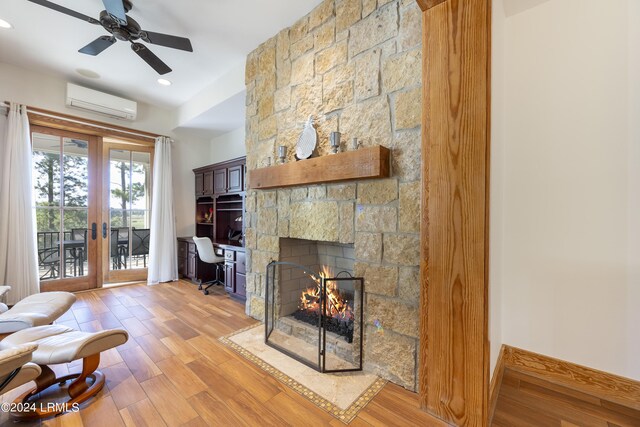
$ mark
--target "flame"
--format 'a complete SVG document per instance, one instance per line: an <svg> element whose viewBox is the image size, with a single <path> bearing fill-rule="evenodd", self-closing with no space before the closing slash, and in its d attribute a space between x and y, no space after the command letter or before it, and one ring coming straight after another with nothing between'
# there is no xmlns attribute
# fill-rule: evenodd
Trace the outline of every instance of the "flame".
<svg viewBox="0 0 640 427"><path fill-rule="evenodd" d="M324 315L328 317L333 317L342 320L352 320L354 317L353 310L348 300L346 300L337 288L336 281L327 283L326 293L327 301ZM318 277L310 275L311 278L316 282L316 286L303 291L300 300L300 310L306 310L320 312L322 280L333 276L331 269L323 265Z"/></svg>

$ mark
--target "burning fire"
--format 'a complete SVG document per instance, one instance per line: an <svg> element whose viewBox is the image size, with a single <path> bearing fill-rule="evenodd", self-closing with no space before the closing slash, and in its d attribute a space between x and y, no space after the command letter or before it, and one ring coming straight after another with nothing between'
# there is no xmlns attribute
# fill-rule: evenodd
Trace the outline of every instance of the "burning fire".
<svg viewBox="0 0 640 427"><path fill-rule="evenodd" d="M326 309L324 315L330 317L345 321L354 319L353 309L347 300L343 297L337 288L336 282L329 282L327 285L327 295ZM320 312L322 285L322 280L329 277L334 277L329 267L323 266L319 277L311 276L318 286L309 288L302 292L300 303L300 309L316 312Z"/></svg>

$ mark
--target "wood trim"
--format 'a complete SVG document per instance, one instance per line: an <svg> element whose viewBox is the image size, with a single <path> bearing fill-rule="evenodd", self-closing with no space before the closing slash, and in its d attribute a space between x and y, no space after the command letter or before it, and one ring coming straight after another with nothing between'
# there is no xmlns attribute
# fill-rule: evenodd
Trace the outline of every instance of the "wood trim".
<svg viewBox="0 0 640 427"><path fill-rule="evenodd" d="M382 146L376 146L330 155L264 168L249 171L249 189L262 189L275 188L359 179L384 178L390 176L390 150Z"/></svg>
<svg viewBox="0 0 640 427"><path fill-rule="evenodd" d="M240 157L213 164L202 166L191 170L195 173L207 171L215 169L219 169L232 166L241 165L246 165L246 156Z"/></svg>
<svg viewBox="0 0 640 427"><path fill-rule="evenodd" d="M497 402L503 378L505 367L505 356L506 346L502 344L499 354L495 369L491 380L489 393L488 420L492 420Z"/></svg>
<svg viewBox="0 0 640 427"><path fill-rule="evenodd" d="M547 356L510 346L504 346L504 367L517 371L560 385L568 387L636 410L640 410L640 381L634 380Z"/></svg>
<svg viewBox="0 0 640 427"><path fill-rule="evenodd" d="M83 118L38 108L32 107L27 107L30 124L81 133L88 135L107 137L113 137L132 142L142 143L153 146L155 143L155 138L159 136L148 132L129 129L125 127Z"/></svg>
<svg viewBox="0 0 640 427"><path fill-rule="evenodd" d="M421 227L421 307L419 396L422 407L429 413L454 425L477 426L487 425L489 377L487 257L488 253L487 183L489 147L490 74L490 0L447 0L434 7L435 2L424 1L423 24L423 154L422 187L423 215Z"/></svg>
<svg viewBox="0 0 640 427"><path fill-rule="evenodd" d="M102 270L98 272L101 279L99 286L102 287L105 282L110 283L142 281L146 281L148 273L148 268L130 268L122 270L111 270L109 241L111 228L110 223L110 193L109 166L111 149L118 149L149 153L150 157L151 172L149 193L153 194L153 182L154 150L152 146L144 146L133 144L124 144L120 142L111 142L103 141L102 148L102 175L99 177L102 184L102 210L100 214L101 223L99 225L99 232L102 237L102 222L109 225L106 239L101 237L102 251L101 264Z"/></svg>
<svg viewBox="0 0 640 427"><path fill-rule="evenodd" d="M100 143L99 137L66 130L33 125L30 129L31 133L45 134L63 138L74 138L88 141L88 183L89 197L88 201L87 248L88 253L87 274L80 277L64 278L41 282L40 287L43 292L50 291L66 291L70 292L82 290L89 290L100 286L99 274L101 265L98 238L94 241L90 237L92 221L98 222L98 205L101 195L100 176L100 167L98 158Z"/></svg>
<svg viewBox="0 0 640 427"><path fill-rule="evenodd" d="M91 290L95 289L95 286L92 286L87 279L87 277L80 277L76 278L64 279L59 279L48 281L40 281L40 291L43 292L62 291L71 292Z"/></svg>
<svg viewBox="0 0 640 427"><path fill-rule="evenodd" d="M446 1L447 0L416 0L418 5L421 9L423 12Z"/></svg>

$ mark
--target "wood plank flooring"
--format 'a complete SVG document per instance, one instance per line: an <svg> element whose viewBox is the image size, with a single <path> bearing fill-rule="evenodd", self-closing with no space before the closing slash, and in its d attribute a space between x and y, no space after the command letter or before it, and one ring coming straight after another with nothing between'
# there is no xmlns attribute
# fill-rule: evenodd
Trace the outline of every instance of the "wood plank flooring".
<svg viewBox="0 0 640 427"><path fill-rule="evenodd" d="M505 370L497 401L496 408L491 425L495 427L544 427L548 426L561 427L574 427L578 426L595 427L635 427L640 426L640 411L629 409L578 391L565 387L507 368Z"/></svg>
<svg viewBox="0 0 640 427"><path fill-rule="evenodd" d="M244 304L232 299L218 287L206 297L191 283L181 281L149 287L143 284L96 290L77 294L78 300L71 309L56 322L81 330L98 330L117 327L127 329L131 337L126 344L102 354L100 366L106 376L106 387L77 413L71 413L39 423L22 423L14 425L28 425L87 427L142 426L339 426L344 424L308 401L220 343L217 338L257 322L244 314ZM349 425L357 426L442 426L446 424L418 410L418 396L390 382ZM54 365L57 374L80 371L79 361L66 365ZM32 386L27 385L3 395L2 400L7 403ZM0 425L13 425L5 413L0 413Z"/></svg>

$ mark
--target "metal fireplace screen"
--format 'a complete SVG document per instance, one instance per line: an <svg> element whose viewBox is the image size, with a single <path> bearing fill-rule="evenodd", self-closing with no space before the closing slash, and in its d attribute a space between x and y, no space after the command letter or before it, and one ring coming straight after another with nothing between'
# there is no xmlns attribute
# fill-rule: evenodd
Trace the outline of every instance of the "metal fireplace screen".
<svg viewBox="0 0 640 427"><path fill-rule="evenodd" d="M364 278L352 277L348 272L341 272L330 278L332 272L324 266L320 272L314 272L312 268L288 262L272 262L267 265L265 297L265 344L320 372L326 373L335 372L362 371Z"/></svg>

